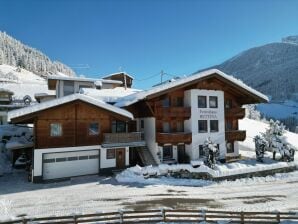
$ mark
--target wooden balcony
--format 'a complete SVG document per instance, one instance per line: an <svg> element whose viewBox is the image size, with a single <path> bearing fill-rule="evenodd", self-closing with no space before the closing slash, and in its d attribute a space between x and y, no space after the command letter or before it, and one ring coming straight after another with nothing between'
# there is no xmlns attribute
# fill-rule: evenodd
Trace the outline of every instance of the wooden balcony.
<svg viewBox="0 0 298 224"><path fill-rule="evenodd" d="M232 142L235 141L244 141L246 138L246 131L238 130L229 130L231 131L226 131L225 134L226 141Z"/></svg>
<svg viewBox="0 0 298 224"><path fill-rule="evenodd" d="M103 144L108 144L123 143L127 143L140 142L144 141L144 134L141 132L131 132L129 133L104 133L103 136Z"/></svg>
<svg viewBox="0 0 298 224"><path fill-rule="evenodd" d="M157 107L156 109L156 113L155 113L157 118L170 117L175 117L184 118L186 119L190 118L191 114L191 108L189 107Z"/></svg>
<svg viewBox="0 0 298 224"><path fill-rule="evenodd" d="M226 109L225 112L225 116L228 118L234 118L241 119L245 117L245 108L243 108L237 107L239 108L234 108Z"/></svg>
<svg viewBox="0 0 298 224"><path fill-rule="evenodd" d="M173 133L156 133L156 141L160 144L164 144L168 143L173 144L183 143L190 144L192 141L192 134L190 133L177 132Z"/></svg>
<svg viewBox="0 0 298 224"><path fill-rule="evenodd" d="M243 119L245 116L245 108L240 108L239 106L238 108L234 108L226 109L225 112L225 117L228 118L232 118Z"/></svg>

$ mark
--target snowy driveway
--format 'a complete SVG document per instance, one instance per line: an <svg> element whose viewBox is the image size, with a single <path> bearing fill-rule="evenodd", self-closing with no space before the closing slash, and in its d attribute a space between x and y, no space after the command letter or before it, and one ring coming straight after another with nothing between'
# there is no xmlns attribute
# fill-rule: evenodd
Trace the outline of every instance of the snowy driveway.
<svg viewBox="0 0 298 224"><path fill-rule="evenodd" d="M146 209L163 207L182 208L200 208L234 210L273 211L277 210L284 211L298 211L298 171L286 174L278 174L273 177L263 177L252 179L242 179L232 182L206 183L204 187L188 186L176 186L175 180L167 180L167 185L159 183L155 185L127 184L119 184L113 177L101 177L95 176L84 178L79 178L64 182L47 184L34 184L26 182L25 174L21 172L0 177L0 217L4 218L19 215L40 216L57 215L77 213L85 213L123 209Z"/></svg>

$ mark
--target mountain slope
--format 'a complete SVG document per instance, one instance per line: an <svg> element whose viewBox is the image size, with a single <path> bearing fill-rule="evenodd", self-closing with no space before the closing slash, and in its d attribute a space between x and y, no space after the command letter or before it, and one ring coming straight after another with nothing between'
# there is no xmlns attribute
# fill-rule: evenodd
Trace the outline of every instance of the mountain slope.
<svg viewBox="0 0 298 224"><path fill-rule="evenodd" d="M43 75L45 76L51 74L62 73L69 76L75 76L75 72L72 69L58 61L51 61L46 55L39 51L24 44L3 32L0 31L0 65L3 64L10 65L16 67L20 67L32 72L38 75Z"/></svg>
<svg viewBox="0 0 298 224"><path fill-rule="evenodd" d="M219 65L213 66L219 69L242 80L247 84L267 95L271 96L273 100L282 100L291 99L298 100L298 36L290 36L292 37L283 38L283 42L279 43L273 43L249 49L241 53Z"/></svg>
<svg viewBox="0 0 298 224"><path fill-rule="evenodd" d="M24 69L16 68L12 66L8 65L0 65L0 89L8 90L14 93L12 97L14 103L22 103L24 96L30 96L31 100L35 102L35 94L38 93L55 94L55 91L51 90L48 90L47 82L46 79Z"/></svg>

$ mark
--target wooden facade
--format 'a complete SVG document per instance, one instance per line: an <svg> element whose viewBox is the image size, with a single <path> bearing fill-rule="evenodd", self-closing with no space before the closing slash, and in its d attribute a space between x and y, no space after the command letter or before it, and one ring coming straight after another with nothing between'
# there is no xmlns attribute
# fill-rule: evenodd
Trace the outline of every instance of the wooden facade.
<svg viewBox="0 0 298 224"><path fill-rule="evenodd" d="M69 147L94 145L100 145L104 140L104 133L111 133L112 121L122 121L129 122L129 119L121 116L120 115L95 106L79 100L77 100L72 102L40 111L27 117L22 118L24 122L28 122L33 121L35 134L35 148L41 149L44 148ZM51 124L61 124L62 130L62 136L50 136L50 128ZM99 133L94 135L89 133L89 127L93 122L98 124Z"/></svg>
<svg viewBox="0 0 298 224"><path fill-rule="evenodd" d="M132 112L135 117L156 117L156 130L157 142L160 146L166 143L191 143L191 136L187 133L182 133L185 131L180 127L178 131L176 127L191 117L191 108L184 106L184 95L185 91L193 89L212 90L220 90L224 92L225 123L226 135L226 140L231 143L235 141L244 141L246 136L245 131L238 131L238 119L241 119L245 117L245 109L240 106L251 103L264 102L264 99L261 98L252 94L246 90L227 80L216 74L214 74L207 77L167 89L163 91L157 92L146 97L147 98L127 107L126 109ZM163 127L164 123L168 123L169 127L168 133L164 133ZM168 105L163 105L165 99L168 99Z"/></svg>

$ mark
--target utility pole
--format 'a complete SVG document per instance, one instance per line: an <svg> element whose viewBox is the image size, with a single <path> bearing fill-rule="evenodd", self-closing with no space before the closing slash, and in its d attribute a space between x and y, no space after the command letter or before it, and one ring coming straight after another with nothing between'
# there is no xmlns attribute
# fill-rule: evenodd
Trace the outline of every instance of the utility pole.
<svg viewBox="0 0 298 224"><path fill-rule="evenodd" d="M161 84L163 80L163 78L164 73L162 69L160 74L161 76Z"/></svg>

